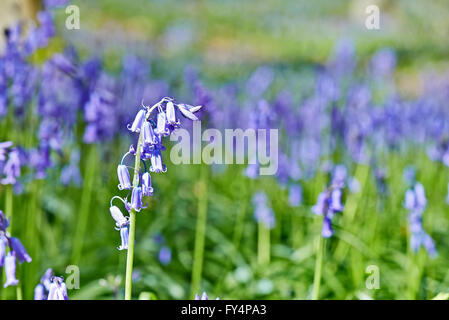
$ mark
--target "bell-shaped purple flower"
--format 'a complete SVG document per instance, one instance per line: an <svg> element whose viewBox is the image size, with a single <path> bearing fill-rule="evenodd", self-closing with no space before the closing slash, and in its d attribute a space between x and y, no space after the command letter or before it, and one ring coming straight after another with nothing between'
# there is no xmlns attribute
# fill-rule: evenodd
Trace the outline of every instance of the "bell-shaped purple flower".
<svg viewBox="0 0 449 320"><path fill-rule="evenodd" d="M131 185L130 177L128 169L125 165L118 165L117 169L117 173L119 181L119 185L118 186L119 190L127 189L129 190L132 188Z"/></svg>
<svg viewBox="0 0 449 320"><path fill-rule="evenodd" d="M166 136L170 134L170 132L168 128L167 127L167 121L165 112L161 111L160 111L157 116L157 125L155 131L156 134Z"/></svg>
<svg viewBox="0 0 449 320"><path fill-rule="evenodd" d="M48 300L68 300L67 289L67 288L64 282L63 283L63 278L59 277L54 277L50 286L48 297Z"/></svg>
<svg viewBox="0 0 449 320"><path fill-rule="evenodd" d="M141 182L142 192L143 196L152 196L153 194L153 190L151 182L151 177L149 173L147 172L146 172L142 175Z"/></svg>
<svg viewBox="0 0 449 320"><path fill-rule="evenodd" d="M121 228L129 224L129 222L127 218L123 215L120 209L116 206L111 206L110 208L110 212L112 217L116 222L116 224L117 228Z"/></svg>
<svg viewBox="0 0 449 320"><path fill-rule="evenodd" d="M162 160L162 156L161 151L159 148L155 148L151 151L150 160L151 164L150 171L159 173L160 172L164 172L166 171L166 167L163 162Z"/></svg>
<svg viewBox="0 0 449 320"><path fill-rule="evenodd" d="M12 237L8 238L10 239L11 248L13 252L21 264L25 261L29 263L33 260L32 259L28 254L26 250L18 238Z"/></svg>
<svg viewBox="0 0 449 320"><path fill-rule="evenodd" d="M118 248L118 250L126 250L128 249L129 233L129 228L127 225L121 228L120 227L121 244Z"/></svg>
<svg viewBox="0 0 449 320"><path fill-rule="evenodd" d="M143 109L141 109L137 114L131 126L129 125L128 124L128 129L133 132L140 132L140 130L145 119L145 115L146 111Z"/></svg>
<svg viewBox="0 0 449 320"><path fill-rule="evenodd" d="M175 127L179 127L180 122L179 121L176 117L175 109L174 105L172 101L168 101L166 105L166 120L168 124L173 126Z"/></svg>
<svg viewBox="0 0 449 320"><path fill-rule="evenodd" d="M45 288L43 284L39 284L35 287L34 294L34 300L46 300L47 298L46 291L45 293Z"/></svg>
<svg viewBox="0 0 449 320"><path fill-rule="evenodd" d="M193 114L196 112L200 110L202 106L194 106L196 107L186 105L184 104L177 104L178 109L179 109L183 116L189 119L194 121L198 121L199 119Z"/></svg>
<svg viewBox="0 0 449 320"><path fill-rule="evenodd" d="M19 152L17 148L14 148L9 154L8 160L6 162L3 168L3 173L4 173L6 177L1 180L1 183L5 185L8 184L15 184L17 180L21 173L21 163L20 156Z"/></svg>
<svg viewBox="0 0 449 320"><path fill-rule="evenodd" d="M5 288L9 286L13 286L17 285L19 281L17 280L15 275L16 271L16 257L10 253L9 252L5 259L5 267L6 281L4 285L4 289Z"/></svg>
<svg viewBox="0 0 449 320"><path fill-rule="evenodd" d="M142 199L142 191L141 187L134 187L132 192L131 199L131 208L138 212L142 209L143 204Z"/></svg>
<svg viewBox="0 0 449 320"><path fill-rule="evenodd" d="M142 127L143 133L143 143L147 145L153 145L158 144L159 140L153 129L151 124L147 121L145 121Z"/></svg>

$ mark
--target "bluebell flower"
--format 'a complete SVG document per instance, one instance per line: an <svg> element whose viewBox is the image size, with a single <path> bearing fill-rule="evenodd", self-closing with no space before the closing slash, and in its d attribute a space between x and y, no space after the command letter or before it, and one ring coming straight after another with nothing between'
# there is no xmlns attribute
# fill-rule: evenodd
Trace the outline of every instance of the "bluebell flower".
<svg viewBox="0 0 449 320"><path fill-rule="evenodd" d="M126 250L128 249L129 237L129 226L127 225L120 228L121 244L118 248L118 250Z"/></svg>
<svg viewBox="0 0 449 320"><path fill-rule="evenodd" d="M151 184L151 177L149 173L147 172L145 172L142 176L141 180L142 192L143 196L152 196L153 194L153 188Z"/></svg>
<svg viewBox="0 0 449 320"><path fill-rule="evenodd" d="M35 288L34 293L34 300L46 300L47 296L45 292L45 289L43 285L42 284L38 284Z"/></svg>
<svg viewBox="0 0 449 320"><path fill-rule="evenodd" d="M43 276L42 276L39 284L35 287L34 296L34 300L47 300L48 298L49 293L52 281L54 275L53 271L50 267L49 269L47 269Z"/></svg>
<svg viewBox="0 0 449 320"><path fill-rule="evenodd" d="M118 189L122 190L125 189L129 190L132 189L130 203L127 195L124 199L118 196L112 197L110 211L112 216L116 223L116 228L120 230L121 240L121 245L118 249L123 250L128 248L129 228L129 220L123 215L118 207L112 205L112 200L116 198L120 199L124 204L127 211L131 213L133 210L139 212L143 208L143 196L153 196L150 172L164 172L167 170L165 165L162 160L162 156L161 151L166 149L162 144L162 137L170 135L173 131L180 126L180 120L177 118L175 106L186 117L192 119L198 119L192 114L199 111L202 106L191 107L191 106L175 104L174 100L170 98L162 98L160 101L151 107L144 106L142 99L142 107L136 115L132 124L126 126L130 131L138 133L142 135L142 141L135 148L132 144L127 153L123 156L121 164L117 168L117 173L119 181ZM139 178L136 185L132 185L130 175L126 166L122 164L126 155L131 155L136 156L136 150L140 150L140 159L143 163L143 169L139 171ZM127 77L140 72L139 62L131 57L125 61L131 72ZM157 110L157 115L156 124L154 118L151 114L152 110ZM167 261L167 250L161 252ZM149 169L146 161L150 162ZM139 78L138 74L135 75Z"/></svg>
<svg viewBox="0 0 449 320"><path fill-rule="evenodd" d="M193 121L198 121L198 118L193 114L196 112L200 110L201 108L201 106L191 106L183 104L177 104L177 106L181 113L187 118Z"/></svg>
<svg viewBox="0 0 449 320"><path fill-rule="evenodd" d="M142 110L139 110L131 126L128 125L128 129L133 132L140 132L140 130L145 119L145 115L146 111L144 109L140 109Z"/></svg>
<svg viewBox="0 0 449 320"><path fill-rule="evenodd" d="M143 204L142 199L142 188L140 187L134 187L132 191L131 200L131 208L138 212L142 209Z"/></svg>
<svg viewBox="0 0 449 320"><path fill-rule="evenodd" d="M155 134L151 124L147 121L146 120L143 124L142 131L143 129L143 140L144 144L151 145L155 145L159 143L159 139L157 135Z"/></svg>
<svg viewBox="0 0 449 320"><path fill-rule="evenodd" d="M12 237L10 237L9 240L11 245L11 249L15 256L16 256L20 263L22 263L25 261L29 263L33 260L32 259L29 255L24 247L18 238Z"/></svg>
<svg viewBox="0 0 449 320"><path fill-rule="evenodd" d="M332 223L332 219L335 214L343 211L344 207L341 201L342 193L341 189L337 187L333 186L319 194L317 202L312 208L312 210L315 214L323 216L322 233L323 238L330 238L333 234Z"/></svg>
<svg viewBox="0 0 449 320"><path fill-rule="evenodd" d="M150 163L151 161L150 171L158 173L159 172L166 172L166 167L162 159L161 148L155 147L150 152Z"/></svg>
<svg viewBox="0 0 449 320"><path fill-rule="evenodd" d="M125 165L118 165L117 169L117 173L119 181L119 185L118 186L119 190L121 190L125 189L129 190L132 188L131 183L130 177L128 169Z"/></svg>
<svg viewBox="0 0 449 320"><path fill-rule="evenodd" d="M19 281L17 280L15 275L16 271L16 257L9 252L5 258L5 267L6 281L4 285L4 289L5 288L9 286L13 286L17 285Z"/></svg>
<svg viewBox="0 0 449 320"><path fill-rule="evenodd" d="M157 116L157 125L155 131L155 133L159 135L166 136L170 134L170 131L168 127L167 126L167 122L166 115L164 111L160 110Z"/></svg>
<svg viewBox="0 0 449 320"><path fill-rule="evenodd" d="M128 219L125 217L117 206L111 206L110 208L110 212L113 219L115 220L117 229L118 228L121 228L128 225L129 223Z"/></svg>
<svg viewBox="0 0 449 320"><path fill-rule="evenodd" d="M11 150L11 151L8 155L8 159L5 164L3 168L3 173L6 177L1 180L1 183L5 185L8 184L15 184L20 176L21 172L21 167L22 163L20 159L19 149L15 148Z"/></svg>
<svg viewBox="0 0 449 320"><path fill-rule="evenodd" d="M166 105L166 119L168 124L176 128L177 127L179 127L180 123L176 116L175 109L174 105L172 101L168 101Z"/></svg>
<svg viewBox="0 0 449 320"><path fill-rule="evenodd" d="M48 297L48 300L68 300L67 289L66 285L61 277L53 277L52 281L50 285Z"/></svg>

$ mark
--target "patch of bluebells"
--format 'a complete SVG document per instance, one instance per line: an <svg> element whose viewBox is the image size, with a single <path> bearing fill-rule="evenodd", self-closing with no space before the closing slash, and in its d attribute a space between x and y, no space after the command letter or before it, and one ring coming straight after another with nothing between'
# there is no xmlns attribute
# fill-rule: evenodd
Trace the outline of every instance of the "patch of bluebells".
<svg viewBox="0 0 449 320"><path fill-rule="evenodd" d="M5 288L9 286L14 286L18 285L19 281L16 277L16 266L17 262L21 263L25 262L29 263L33 260L28 254L26 250L18 238L12 237L7 233L7 229L9 226L9 220L0 209L0 267L4 267L4 271L6 276L6 281L4 284Z"/></svg>
<svg viewBox="0 0 449 320"><path fill-rule="evenodd" d="M162 143L163 137L168 137L177 129L181 126L179 114L193 121L199 120L194 114L201 109L201 106L192 106L178 103L172 98L165 97L151 107L145 106L142 102L142 107L137 113L132 123L127 126L128 130L139 135L138 143L141 143L135 147L131 145L127 153L123 156L121 161L117 168L117 173L119 182L118 187L119 190L128 190L128 195L124 198L115 195L111 200L110 212L112 217L116 223L116 229L120 231L121 241L121 245L117 248L120 250L128 249L129 227L129 218L123 214L119 207L112 205L113 200L117 199L121 201L128 212L134 211L139 212L146 207L143 203L143 198L153 196L153 190L150 173L157 173L166 172L166 168L162 158L162 152L165 148ZM143 165L137 174L137 184L132 185L129 169L135 169L125 164L127 156L137 156L137 149L140 149L140 160ZM167 253L163 258L167 261Z"/></svg>

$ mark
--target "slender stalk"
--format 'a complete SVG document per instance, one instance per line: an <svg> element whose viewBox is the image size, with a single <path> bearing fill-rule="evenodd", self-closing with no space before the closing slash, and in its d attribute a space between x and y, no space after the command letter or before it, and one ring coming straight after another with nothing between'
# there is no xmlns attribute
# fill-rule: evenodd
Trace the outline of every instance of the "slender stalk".
<svg viewBox="0 0 449 320"><path fill-rule="evenodd" d="M265 265L269 263L270 261L270 229L261 222L259 222L258 225L258 261L260 265Z"/></svg>
<svg viewBox="0 0 449 320"><path fill-rule="evenodd" d="M317 300L319 297L320 285L321 281L322 269L324 253L325 245L325 240L320 234L319 237L319 241L317 249L316 263L315 266L314 279L312 295L312 300Z"/></svg>
<svg viewBox="0 0 449 320"><path fill-rule="evenodd" d="M97 161L96 146L90 145L89 147L86 165L86 169L84 175L84 180L82 193L81 198L81 205L77 227L75 233L74 242L74 246L71 260L73 264L78 265L81 258L82 251L87 228L90 208L91 199L93 191L93 186L95 173L97 166Z"/></svg>
<svg viewBox="0 0 449 320"><path fill-rule="evenodd" d="M131 300L132 286L133 259L134 255L135 230L136 222L136 213L133 208L130 213L130 220L129 241L127 253L126 269L125 286L125 300Z"/></svg>
<svg viewBox="0 0 449 320"><path fill-rule="evenodd" d="M135 240L136 218L136 212L133 208L130 213L129 236L128 245L126 266L125 285L125 300L131 300L132 294L132 280L133 264L134 252ZM138 186L139 182L139 173L141 161L140 159L141 153L141 145L143 138L143 132L141 129L139 136L136 148L133 182L133 187Z"/></svg>
<svg viewBox="0 0 449 320"><path fill-rule="evenodd" d="M202 273L205 239L207 216L207 176L208 168L202 165L199 186L197 220L195 237L194 258L192 268L191 286L191 290L190 294L192 298L197 292L199 292Z"/></svg>

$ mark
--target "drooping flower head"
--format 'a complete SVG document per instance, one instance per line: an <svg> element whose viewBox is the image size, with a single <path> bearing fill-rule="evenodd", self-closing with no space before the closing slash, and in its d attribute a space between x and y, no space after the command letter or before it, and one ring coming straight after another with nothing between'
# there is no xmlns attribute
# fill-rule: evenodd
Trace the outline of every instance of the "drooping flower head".
<svg viewBox="0 0 449 320"><path fill-rule="evenodd" d="M117 174L119 182L118 187L119 190L128 190L128 194L124 199L118 196L112 197L110 211L112 216L116 223L116 228L120 231L121 241L121 245L117 248L120 250L128 249L129 231L129 223L128 218L124 216L118 207L112 205L112 200L116 198L121 200L128 212L139 212L146 207L144 204L144 197L153 196L153 190L152 181L150 173L155 173L166 172L166 167L162 159L162 153L165 149L162 143L162 138L168 136L181 126L181 122L178 113L188 119L193 120L199 119L193 114L200 110L200 106L193 106L176 103L174 99L170 98L164 98L151 107L144 105L142 100L142 106L138 111L132 122L127 125L127 129L133 133L138 133L140 146L131 145L128 151L126 152L117 168ZM129 155L136 156L140 154L140 160L143 166L134 170L136 176L132 183L128 168L130 167L124 163ZM162 251L163 262L169 260L167 250ZM127 201L130 196L130 202Z"/></svg>

